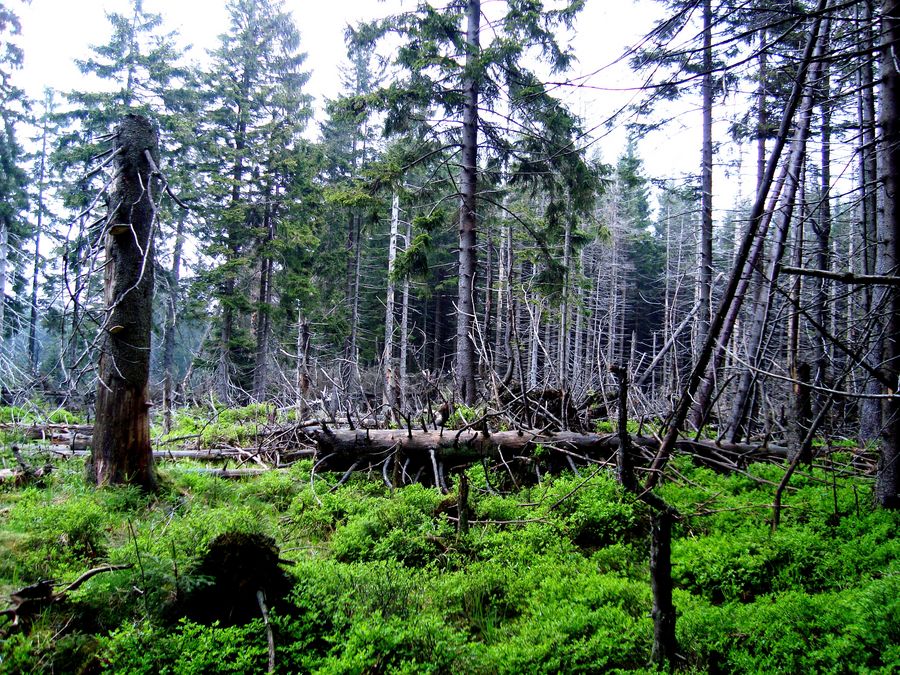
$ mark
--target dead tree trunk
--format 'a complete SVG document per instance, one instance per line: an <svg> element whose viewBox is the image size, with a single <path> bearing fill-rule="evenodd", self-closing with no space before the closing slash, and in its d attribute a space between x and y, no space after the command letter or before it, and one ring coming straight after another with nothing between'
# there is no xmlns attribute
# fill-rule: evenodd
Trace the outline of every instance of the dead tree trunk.
<svg viewBox="0 0 900 675"><path fill-rule="evenodd" d="M475 312L474 306L476 266L476 237L477 147L479 82L473 77L468 77L463 86L463 106L460 187L461 196L459 234L459 271L456 344L456 393L459 400L469 405L474 404L476 399L475 378L476 365L472 331ZM466 61L467 69L472 67L480 57L480 32L481 0L468 0L466 4Z"/></svg>
<svg viewBox="0 0 900 675"><path fill-rule="evenodd" d="M186 216L183 212L178 222L174 247L172 266L167 284L168 288L167 307L163 341L163 354L164 388L163 398L164 408L164 428L166 432L171 431L172 421L172 411L174 403L175 338L181 261L184 241L184 227Z"/></svg>
<svg viewBox="0 0 900 675"><path fill-rule="evenodd" d="M115 138L117 156L113 168L115 177L105 235L106 260L104 293L106 310L102 328L107 334L100 361L95 426L89 473L90 480L98 485L127 483L153 489L156 485L149 427L148 383L150 356L153 284L153 226L156 214L154 195L156 184L151 162L159 163L157 134L151 122L143 116L129 114L118 127Z"/></svg>
<svg viewBox="0 0 900 675"><path fill-rule="evenodd" d="M858 73L858 115L861 127L859 152L860 158L860 176L862 217L860 223L860 233L861 273L867 275L874 275L876 271L877 246L876 219L878 209L876 184L877 178L877 163L875 117L874 75L873 60L861 58ZM868 365L876 369L881 359L879 337L883 329L882 318L878 312L873 312L873 290L867 287L863 289L861 314L866 317L872 317L873 327L864 337L868 346L865 351ZM876 398L866 398L860 402L860 438L861 442L872 441L878 437L881 427L881 404ZM863 28L860 50L870 54L874 51L873 30L871 26L873 11L873 0L866 0L858 5L860 24ZM876 378L866 375L865 388L866 394L878 394L882 389Z"/></svg>
<svg viewBox="0 0 900 675"><path fill-rule="evenodd" d="M878 272L883 275L896 276L900 260L900 205L897 194L900 189L900 75L896 62L898 45L900 41L900 0L884 0L882 7L882 31L881 46L882 88L880 118L882 133L879 168L883 208L883 218L879 225L879 259ZM899 508L898 484L900 477L900 397L895 395L883 400L882 413L883 417L882 444L875 490L876 500L882 507ZM891 382L896 383L900 374L900 289L891 286L887 290L886 329L883 341L883 370Z"/></svg>
<svg viewBox="0 0 900 675"><path fill-rule="evenodd" d="M698 315L698 340L701 344L705 340L710 328L711 314L713 263L712 245L713 231L712 186L712 164L713 154L712 131L712 92L713 88L712 37L712 15L711 0L703 0L703 75L701 84L702 98L703 133L701 171L701 204L700 247L698 259L699 267L698 280L700 309Z"/></svg>

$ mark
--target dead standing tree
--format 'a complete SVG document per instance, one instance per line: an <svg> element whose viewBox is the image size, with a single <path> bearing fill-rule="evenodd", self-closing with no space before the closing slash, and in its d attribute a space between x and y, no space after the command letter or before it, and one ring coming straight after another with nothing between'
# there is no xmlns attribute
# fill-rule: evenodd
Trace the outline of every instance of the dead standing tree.
<svg viewBox="0 0 900 675"><path fill-rule="evenodd" d="M154 196L159 163L157 134L151 122L143 116L129 114L119 125L114 136L113 181L104 233L106 254L104 296L106 310L102 328L105 339L100 359L96 414L92 453L88 471L90 480L98 485L129 483L153 490L156 484L149 428L148 380L149 376L153 283L153 230L156 211Z"/></svg>

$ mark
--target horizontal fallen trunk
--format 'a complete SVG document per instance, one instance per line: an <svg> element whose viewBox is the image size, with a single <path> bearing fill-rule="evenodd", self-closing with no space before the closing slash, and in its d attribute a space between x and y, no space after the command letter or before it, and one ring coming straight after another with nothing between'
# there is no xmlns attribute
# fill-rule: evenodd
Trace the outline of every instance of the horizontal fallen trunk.
<svg viewBox="0 0 900 675"><path fill-rule="evenodd" d="M537 449L542 447L548 454L572 457L594 462L609 462L620 443L617 434L581 434L573 432L505 431L492 434L473 430L456 431L362 430L334 430L325 428L314 431L319 460L323 468L363 459L383 461L390 455L397 454L408 460L430 461L431 456L449 466L465 465L485 459L504 462L516 458L531 458L545 455ZM787 448L773 445L758 446L683 439L677 443L678 450L724 464L745 465L751 461L778 460L787 456ZM658 450L659 442L655 437L632 436L633 446L637 452Z"/></svg>
<svg viewBox="0 0 900 675"><path fill-rule="evenodd" d="M234 449L227 448L223 449L195 450L163 450L153 451L154 460L171 460L186 459L202 461L243 461L252 460L261 454L258 448ZM73 457L88 456L91 451L80 449L73 450L68 446L51 445L47 449L56 456L63 457ZM280 452L282 459L292 459L300 457L312 457L316 452L310 448L297 448ZM264 450L262 454L268 457L268 452Z"/></svg>
<svg viewBox="0 0 900 675"><path fill-rule="evenodd" d="M448 474L480 462L501 470L515 485L531 476L540 481L543 473L555 473L587 464L615 467L615 455L620 443L619 434L585 434L573 432L513 431L490 433L472 430L454 431L402 430L334 430L324 427L309 432L315 438L317 454L311 480L314 484L316 471L343 472L343 476L330 489L334 489L346 481L353 472L378 471L386 485L391 487L418 482L449 491ZM788 450L780 446L761 446L683 439L676 444L676 450L692 455L699 462L717 471L743 473L753 478L743 469L752 462L784 460ZM645 470L659 448L659 439L636 435L630 438L631 452L637 469Z"/></svg>

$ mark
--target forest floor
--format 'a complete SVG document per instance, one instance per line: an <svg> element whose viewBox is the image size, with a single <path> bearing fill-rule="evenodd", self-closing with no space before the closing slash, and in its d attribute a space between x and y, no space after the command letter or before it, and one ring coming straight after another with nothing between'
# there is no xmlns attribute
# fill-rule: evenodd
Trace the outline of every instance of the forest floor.
<svg viewBox="0 0 900 675"><path fill-rule="evenodd" d="M456 480L448 493L415 484L391 490L377 473L313 473L313 458L300 457L287 467L233 480L200 471L206 465L186 458L158 463L162 488L152 496L130 488L93 489L85 484L83 457L56 457L16 430L0 431L0 467L15 468L14 443L33 466L53 465L48 475L25 484L0 482L0 594L20 610L0 617L0 672L81 673L264 673L273 661L276 673L505 673L649 671L652 631L647 507L623 491L608 468L592 467L533 475L527 483L479 465L468 469L470 531L458 532ZM846 450L793 475L778 530L771 529L773 493L785 470L779 463L751 464L743 474L712 472L683 455L675 458L659 494L686 517L675 525L672 556L679 651L684 669L695 672L898 672L900 662L900 514L873 508L870 479L838 470ZM171 436L199 434L197 444L246 446L246 422L261 411L254 409L222 415L211 425L189 411L179 414ZM258 558L223 555L217 546L237 542L258 545ZM75 588L66 587L89 570L100 570Z"/></svg>

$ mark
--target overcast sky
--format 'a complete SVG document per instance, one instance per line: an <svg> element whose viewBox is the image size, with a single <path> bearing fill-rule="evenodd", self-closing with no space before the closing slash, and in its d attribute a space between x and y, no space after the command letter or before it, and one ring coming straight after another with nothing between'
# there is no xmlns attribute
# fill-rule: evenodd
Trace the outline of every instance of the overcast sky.
<svg viewBox="0 0 900 675"><path fill-rule="evenodd" d="M611 112L629 100L633 93L620 90L634 85L637 80L623 64L607 68L651 26L660 5L649 0L629 1L588 0L571 40L578 60L571 78L593 74L581 81L592 88L568 88L558 91L600 136L606 132L600 126ZM73 60L89 56L89 45L104 44L110 33L105 11L129 12L129 0L32 0L30 4L17 7L23 24L23 45L26 61L19 82L33 98L40 98L45 87L63 91L86 86ZM293 14L302 36L302 49L308 53L307 68L311 73L308 89L320 105L325 97L335 97L340 91L339 67L347 60L343 36L346 26L416 6L414 0L288 0L286 6ZM144 0L145 10L163 15L165 29L178 31L182 45L191 44L190 59L202 62L208 49L217 45L217 36L227 29L224 0ZM640 151L649 173L655 176L677 175L683 172L695 172L699 162L699 111L683 114L665 134L654 135L641 143ZM618 131L596 143L605 161L614 161L622 148L624 132ZM491 0L484 0L485 12L491 12Z"/></svg>

